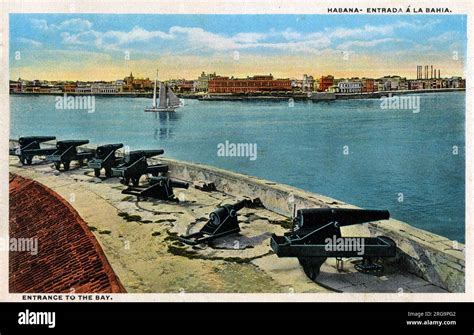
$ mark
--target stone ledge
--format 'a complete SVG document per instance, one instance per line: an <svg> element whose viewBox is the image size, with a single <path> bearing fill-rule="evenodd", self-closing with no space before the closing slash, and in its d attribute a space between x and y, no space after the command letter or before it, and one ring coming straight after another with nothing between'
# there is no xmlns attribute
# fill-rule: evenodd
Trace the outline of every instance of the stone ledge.
<svg viewBox="0 0 474 335"><path fill-rule="evenodd" d="M406 223L393 219L387 221L372 223L343 228L343 233L364 236L375 236L384 235L390 237L398 244L400 262L407 270L423 278L433 284L451 292L465 292L465 264L464 245L424 230L413 227ZM203 180L214 183L218 190L236 196L259 197L266 208L288 217L292 215L293 208L318 207L358 208L357 207L332 198L305 191L291 186L276 183L255 177L240 174L196 163L191 163L164 158L158 160L169 165L171 177L187 180Z"/></svg>

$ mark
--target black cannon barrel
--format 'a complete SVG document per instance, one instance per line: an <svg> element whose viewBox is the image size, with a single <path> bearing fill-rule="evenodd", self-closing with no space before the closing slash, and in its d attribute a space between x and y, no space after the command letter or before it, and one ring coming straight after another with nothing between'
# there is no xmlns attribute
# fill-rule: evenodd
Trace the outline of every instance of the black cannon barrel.
<svg viewBox="0 0 474 335"><path fill-rule="evenodd" d="M320 226L323 224L331 222L338 222L339 226L345 226L380 220L385 220L390 218L390 214L388 210L377 210L355 209L329 208L312 208L308 209L299 209L296 214L295 221L300 228L303 227L308 228L314 226Z"/></svg>
<svg viewBox="0 0 474 335"><path fill-rule="evenodd" d="M132 163L144 157L146 158L150 158L156 156L161 155L165 152L164 151L163 149L158 149L154 150L137 150L131 151L125 154L124 157L124 161L127 163Z"/></svg>
<svg viewBox="0 0 474 335"><path fill-rule="evenodd" d="M115 151L123 147L123 145L122 143L119 143L115 144L108 144L102 145L97 147L96 152L97 156L99 157L104 156L111 152L111 151Z"/></svg>
<svg viewBox="0 0 474 335"><path fill-rule="evenodd" d="M236 203L232 205L231 205L235 211L239 211L241 209L250 205L251 203L251 201L247 199L242 199L244 200L239 201Z"/></svg>
<svg viewBox="0 0 474 335"><path fill-rule="evenodd" d="M33 142L38 142L40 143L48 141L54 140L57 138L54 136L28 136L26 137L20 137L18 143L19 141L20 146L26 145Z"/></svg>
<svg viewBox="0 0 474 335"><path fill-rule="evenodd" d="M230 217L236 217L239 210L249 205L249 200L245 199L233 204L227 204L220 207L216 209L212 212L209 215L209 223L214 226L217 226L227 218Z"/></svg>
<svg viewBox="0 0 474 335"><path fill-rule="evenodd" d="M79 146L90 143L89 142L89 140L63 140L57 142L57 148L63 148L71 146Z"/></svg>
<svg viewBox="0 0 474 335"><path fill-rule="evenodd" d="M159 183L168 183L170 187L177 188L181 188L188 189L189 185L189 183L166 177L160 176L156 176L158 177L150 177L149 183L152 185Z"/></svg>
<svg viewBox="0 0 474 335"><path fill-rule="evenodd" d="M181 188L188 189L189 187L189 183L181 181L174 179L169 179L170 185L174 188Z"/></svg>
<svg viewBox="0 0 474 335"><path fill-rule="evenodd" d="M155 156L164 154L164 150L162 149L158 149L154 150L140 150L130 151L129 154L130 156L134 156L145 157L150 158Z"/></svg>

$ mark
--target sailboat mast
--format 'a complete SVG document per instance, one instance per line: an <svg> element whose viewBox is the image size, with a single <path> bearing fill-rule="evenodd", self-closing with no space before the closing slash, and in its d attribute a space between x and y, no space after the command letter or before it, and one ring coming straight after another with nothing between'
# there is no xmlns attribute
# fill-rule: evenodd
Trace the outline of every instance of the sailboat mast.
<svg viewBox="0 0 474 335"><path fill-rule="evenodd" d="M158 69L157 71L154 85L153 96L153 108L156 108L157 104L156 103L156 93L158 77Z"/></svg>

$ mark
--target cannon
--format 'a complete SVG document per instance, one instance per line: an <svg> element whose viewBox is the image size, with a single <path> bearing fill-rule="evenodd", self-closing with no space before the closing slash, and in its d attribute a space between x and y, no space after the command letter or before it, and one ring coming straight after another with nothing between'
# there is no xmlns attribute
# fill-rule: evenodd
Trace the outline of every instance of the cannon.
<svg viewBox="0 0 474 335"><path fill-rule="evenodd" d="M209 242L217 238L236 233L240 231L237 215L238 211L243 208L252 206L252 201L245 199L233 204L223 205L210 213L208 222L204 225L200 231L198 232L183 236L178 237L179 240L190 245L195 245Z"/></svg>
<svg viewBox="0 0 474 335"><path fill-rule="evenodd" d="M27 137L20 137L18 142L19 144L16 148L10 149L9 154L17 156L23 165L31 165L32 161L35 156L46 156L51 154L57 150L54 147L50 148L41 148L40 143L51 141L57 138L54 136L31 136Z"/></svg>
<svg viewBox="0 0 474 335"><path fill-rule="evenodd" d="M149 158L163 154L165 150L160 149L156 150L143 150L131 151L126 155L125 155L121 164L116 167L111 169L112 176L121 178L121 182L128 186L131 179L133 186L139 186L139 181L142 175L150 174L157 178L160 174L168 172L168 166L163 164L148 165L147 158Z"/></svg>
<svg viewBox="0 0 474 335"><path fill-rule="evenodd" d="M50 161L54 163L56 169L59 171L62 163L64 171L68 171L70 167L70 162L74 160L78 161L79 166L82 167L85 160L89 160L94 156L94 152L78 152L76 148L90 142L87 140L66 140L62 141L58 141L56 145L56 150L46 158Z"/></svg>
<svg viewBox="0 0 474 335"><path fill-rule="evenodd" d="M156 199L170 201L177 201L173 192L173 188L179 188L188 189L189 184L185 182L161 176L151 177L149 180L149 184L145 186L136 186L130 187L122 191L123 194L128 194L137 196L138 199L151 197Z"/></svg>
<svg viewBox="0 0 474 335"><path fill-rule="evenodd" d="M297 257L305 273L311 280L315 281L320 272L320 267L328 257L334 257L340 261L345 257L362 257L362 262L354 266L359 272L376 274L383 272L383 265L376 262L379 258L388 257L394 257L396 253L396 245L393 240L385 236L371 237L341 237L340 227L374 221L389 219L390 215L388 211L382 210L325 208L318 209L298 209L293 220L293 227L292 231L281 236L272 235L270 243L271 247L278 257Z"/></svg>
<svg viewBox="0 0 474 335"><path fill-rule="evenodd" d="M107 178L112 176L112 168L117 166L122 160L122 159L116 157L115 152L119 149L123 147L122 143L117 144L109 144L98 146L95 152L95 157L88 162L88 167L94 169L94 173L96 177L99 177L103 168L105 171L105 175Z"/></svg>

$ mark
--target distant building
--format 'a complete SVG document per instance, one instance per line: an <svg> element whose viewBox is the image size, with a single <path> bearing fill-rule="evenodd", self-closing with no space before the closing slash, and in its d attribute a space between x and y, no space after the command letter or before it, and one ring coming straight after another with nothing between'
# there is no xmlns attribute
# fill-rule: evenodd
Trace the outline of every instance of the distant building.
<svg viewBox="0 0 474 335"><path fill-rule="evenodd" d="M208 93L250 93L267 92L290 91L292 90L291 79L274 79L272 75L269 75L263 75L244 78L233 78L217 76L209 80L208 85Z"/></svg>
<svg viewBox="0 0 474 335"><path fill-rule="evenodd" d="M330 75L326 76L322 76L319 82L319 84L318 91L323 92L327 91L329 87L330 87L334 85L334 76Z"/></svg>
<svg viewBox="0 0 474 335"><path fill-rule="evenodd" d="M464 79L460 77L452 77L446 79L448 88L465 88L465 79Z"/></svg>
<svg viewBox="0 0 474 335"><path fill-rule="evenodd" d="M144 78L135 78L131 72L129 76L124 78L123 82L124 82L122 90L127 92L136 91L149 91L153 90L154 85L154 81L152 81L148 78L142 79Z"/></svg>
<svg viewBox="0 0 474 335"><path fill-rule="evenodd" d="M315 81L313 77L313 76L305 74L303 75L302 86L302 91L305 92L313 92L314 90L314 85Z"/></svg>
<svg viewBox="0 0 474 335"><path fill-rule="evenodd" d="M122 87L121 85L118 85L114 83L94 83L90 85L92 95L93 94L109 94L118 93L121 91Z"/></svg>
<svg viewBox="0 0 474 335"><path fill-rule="evenodd" d="M396 90L408 89L408 84L406 78L403 78L399 76L385 76L381 78L380 77L379 81L382 85L379 90L385 91Z"/></svg>
<svg viewBox="0 0 474 335"><path fill-rule="evenodd" d="M86 83L78 83L76 88L75 91L77 93L86 93L90 94L92 93L91 89L91 85Z"/></svg>
<svg viewBox="0 0 474 335"><path fill-rule="evenodd" d="M362 91L362 82L358 80L343 80L345 81L340 81L338 84L338 92L343 93L361 93Z"/></svg>
<svg viewBox="0 0 474 335"><path fill-rule="evenodd" d="M175 91L181 93L191 92L194 91L194 82L189 80L183 80L176 84L176 88Z"/></svg>
<svg viewBox="0 0 474 335"><path fill-rule="evenodd" d="M408 81L408 89L411 90L417 90L424 89L424 85L423 80L412 80Z"/></svg>
<svg viewBox="0 0 474 335"><path fill-rule="evenodd" d="M208 92L209 82L210 79L217 76L216 75L215 71L213 74L205 74L205 72L201 72L203 73L198 77L198 79L194 81L193 86L194 84L193 90L196 92Z"/></svg>
<svg viewBox="0 0 474 335"><path fill-rule="evenodd" d="M62 89L64 93L72 93L76 92L77 84L75 83L64 83Z"/></svg>
<svg viewBox="0 0 474 335"><path fill-rule="evenodd" d="M367 93L376 91L375 80L371 78L363 78L361 79L362 87L362 92Z"/></svg>
<svg viewBox="0 0 474 335"><path fill-rule="evenodd" d="M23 91L23 86L21 81L20 80L18 81L10 81L10 83L9 87L10 93L22 93Z"/></svg>

